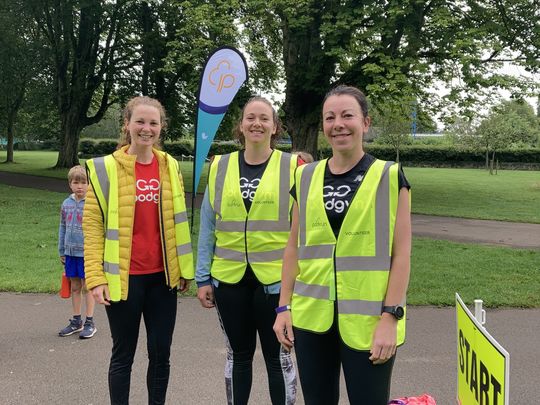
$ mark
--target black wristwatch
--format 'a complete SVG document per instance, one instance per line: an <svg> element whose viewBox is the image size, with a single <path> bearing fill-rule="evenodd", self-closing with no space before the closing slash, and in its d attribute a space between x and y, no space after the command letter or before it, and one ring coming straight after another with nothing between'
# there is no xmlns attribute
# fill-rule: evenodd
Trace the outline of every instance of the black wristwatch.
<svg viewBox="0 0 540 405"><path fill-rule="evenodd" d="M403 307L398 305L399 306L383 306L382 312L385 313L389 313L393 315L397 320L401 320L402 319L404 315L404 311Z"/></svg>

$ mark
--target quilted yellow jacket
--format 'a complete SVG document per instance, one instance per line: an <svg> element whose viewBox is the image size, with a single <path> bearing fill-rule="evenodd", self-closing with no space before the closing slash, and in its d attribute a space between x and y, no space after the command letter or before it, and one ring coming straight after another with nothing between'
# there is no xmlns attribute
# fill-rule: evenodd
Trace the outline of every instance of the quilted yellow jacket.
<svg viewBox="0 0 540 405"><path fill-rule="evenodd" d="M126 154L127 145L113 153L117 166L118 181L119 231L119 243L121 291L121 299L126 301L128 294L128 284L136 196L135 175L135 166L136 156ZM83 218L85 269L86 284L88 289L107 283L103 267L104 247L105 240L104 235L105 227L101 210L93 189L90 183L87 194ZM160 225L164 230L168 269L168 285L172 288L178 287L180 277L192 279L192 274L182 274L176 255L176 245L172 193L166 157L164 152L154 149L154 154L158 161L162 194L161 206L163 215Z"/></svg>

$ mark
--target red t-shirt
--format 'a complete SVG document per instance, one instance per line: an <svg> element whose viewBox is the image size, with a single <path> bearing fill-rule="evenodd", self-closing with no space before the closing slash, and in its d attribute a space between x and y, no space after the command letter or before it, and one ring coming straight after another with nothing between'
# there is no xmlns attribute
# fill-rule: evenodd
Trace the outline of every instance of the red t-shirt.
<svg viewBox="0 0 540 405"><path fill-rule="evenodd" d="M149 274L163 271L163 260L159 222L159 201L160 191L159 166L155 156L150 164L144 164L136 162L135 168L136 186L136 198L132 240L130 270L130 274L134 275Z"/></svg>

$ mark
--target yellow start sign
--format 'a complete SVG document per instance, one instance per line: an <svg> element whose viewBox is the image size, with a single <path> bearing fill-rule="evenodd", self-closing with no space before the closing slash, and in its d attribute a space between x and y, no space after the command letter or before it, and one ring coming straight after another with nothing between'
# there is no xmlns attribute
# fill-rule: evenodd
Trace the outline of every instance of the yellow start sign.
<svg viewBox="0 0 540 405"><path fill-rule="evenodd" d="M508 405L509 373L509 354L483 327L464 304L456 292L457 338L457 344L458 364L457 368L458 382L458 391L457 395L458 403L462 405Z"/></svg>

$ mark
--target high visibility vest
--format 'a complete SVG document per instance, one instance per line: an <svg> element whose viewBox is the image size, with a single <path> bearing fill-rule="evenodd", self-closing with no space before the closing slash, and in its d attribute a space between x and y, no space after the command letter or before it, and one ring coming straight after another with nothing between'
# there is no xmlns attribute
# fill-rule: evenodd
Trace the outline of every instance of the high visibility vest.
<svg viewBox="0 0 540 405"><path fill-rule="evenodd" d="M105 231L103 266L108 285L111 301L120 301L121 297L120 262L119 248L118 181L116 161L112 154L102 157L87 160L86 164L92 186L102 212ZM176 243L176 250L178 265L182 272L183 278L193 279L193 265L192 248L184 195L179 178L178 162L166 153L167 163L172 193ZM161 196L160 198L160 228L163 229L163 220L161 216ZM178 287L172 285L166 270L167 284L172 287ZM165 241L161 231L160 234L163 246ZM164 257L164 267L168 265Z"/></svg>
<svg viewBox="0 0 540 405"><path fill-rule="evenodd" d="M326 160L299 167L296 177L299 213L298 260L299 273L296 279L291 304L293 326L318 333L327 331L334 323L334 307L337 300L338 330L344 343L355 350L370 350L372 343L373 332L380 318L386 294L390 268L393 237L398 201L398 164L376 160L367 171L363 181L354 196L344 218L337 240L328 220L323 198L324 174L326 164ZM403 344L405 337L405 316L397 325L397 345Z"/></svg>
<svg viewBox="0 0 540 405"><path fill-rule="evenodd" d="M290 232L290 215L292 204L292 199L289 193L297 163L297 156L274 150L258 186L248 214L245 207L240 188L239 152L215 157L210 168L208 184L210 203L215 213L216 221L215 235L216 243L211 271L212 277L220 281L233 284L241 280L249 263L259 281L266 285L280 282L283 252Z"/></svg>

